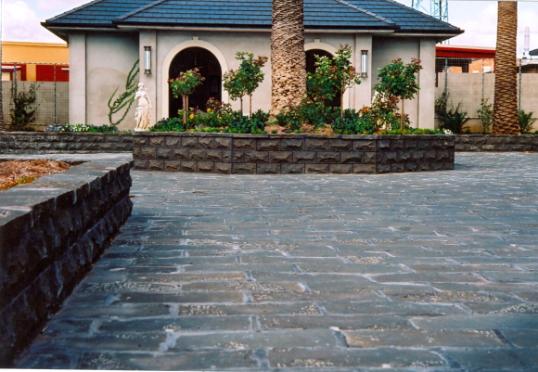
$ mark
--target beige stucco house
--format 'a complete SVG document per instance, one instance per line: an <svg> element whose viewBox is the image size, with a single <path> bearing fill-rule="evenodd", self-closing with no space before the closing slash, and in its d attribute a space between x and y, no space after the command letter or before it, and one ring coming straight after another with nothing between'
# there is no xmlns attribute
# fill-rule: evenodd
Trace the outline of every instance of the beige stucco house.
<svg viewBox="0 0 538 372"><path fill-rule="evenodd" d="M170 97L168 81L184 70L198 66L206 78L204 84L191 100L191 104L202 108L209 97L230 101L222 86L222 74L238 65L234 55L239 51L248 51L270 57L271 0L98 0L43 22L44 26L67 41L70 49L70 123L107 124L107 101L115 89L123 87L129 72L135 62L140 59L140 81L144 83L152 103L152 120L175 116L180 103ZM363 83L348 90L344 96L344 106L357 109L370 103L378 69L397 57L406 60L420 58L424 67L419 76L421 90L415 101L405 105L415 126L425 128L434 126L435 60L435 44L461 33L460 29L391 0L305 0L305 27L308 68L313 68L313 54L332 53L341 45L346 44L353 48L353 65L364 74ZM270 104L270 63L265 68L266 78L254 96L253 105L255 109L269 110ZM134 116L130 114L120 127L127 130L134 127ZM238 108L238 102L230 102Z"/></svg>

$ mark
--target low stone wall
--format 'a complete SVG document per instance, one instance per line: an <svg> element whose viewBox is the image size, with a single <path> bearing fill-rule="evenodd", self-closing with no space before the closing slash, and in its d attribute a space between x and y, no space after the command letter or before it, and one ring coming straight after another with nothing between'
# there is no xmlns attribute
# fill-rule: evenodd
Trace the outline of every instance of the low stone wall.
<svg viewBox="0 0 538 372"><path fill-rule="evenodd" d="M65 133L0 132L0 154L79 153L101 153L132 152L134 148L134 136L129 134L95 134L81 133L77 134ZM538 151L538 135L508 136L473 134L471 135L454 135L456 152L507 152ZM208 136L208 134L177 134L185 136ZM173 134L152 133L151 136L169 136ZM302 136L285 136L289 139L299 138ZM231 151L229 147L225 146L220 149ZM366 139L368 136L356 136L354 137ZM227 135L218 134L217 134L225 139ZM289 150L294 150L293 146L288 146ZM236 139L242 135L235 135ZM343 136L344 139L351 136ZM207 150L215 150L213 147ZM228 173L225 168L223 172ZM377 136L369 136L375 138Z"/></svg>
<svg viewBox="0 0 538 372"><path fill-rule="evenodd" d="M538 152L538 135L523 135L519 136L493 135L472 134L470 135L459 135L455 137L456 141L456 151L461 152Z"/></svg>
<svg viewBox="0 0 538 372"><path fill-rule="evenodd" d="M0 154L28 154L51 153L106 153L131 152L133 148L132 143L132 136L127 134L107 134L85 133L55 133L33 132L0 132Z"/></svg>
<svg viewBox="0 0 538 372"><path fill-rule="evenodd" d="M379 173L438 170L449 170L454 168L454 138L450 136L350 136L327 137L306 135L268 135L254 136L250 135L171 133L146 133L134 135L134 152L135 165L137 169L170 171L207 172L229 174L282 174L305 173Z"/></svg>
<svg viewBox="0 0 538 372"><path fill-rule="evenodd" d="M91 160L97 156L85 156L87 162L73 167L64 173L41 178L29 185L19 186L0 193L0 367L7 367L18 352L25 347L40 330L45 321L55 312L100 255L130 215L132 208L132 203L129 197L131 182L130 170L133 165L129 155L101 160ZM49 158L72 161L81 159L64 159L58 156Z"/></svg>

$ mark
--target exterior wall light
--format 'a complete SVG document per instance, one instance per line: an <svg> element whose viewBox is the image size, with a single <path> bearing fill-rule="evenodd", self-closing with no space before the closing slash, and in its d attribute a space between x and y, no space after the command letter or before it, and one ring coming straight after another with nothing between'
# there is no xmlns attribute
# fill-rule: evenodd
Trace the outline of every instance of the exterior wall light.
<svg viewBox="0 0 538 372"><path fill-rule="evenodd" d="M144 65L145 73L146 75L150 75L152 71L152 50L151 46L145 46L144 49Z"/></svg>
<svg viewBox="0 0 538 372"><path fill-rule="evenodd" d="M369 69L369 54L368 50L362 50L361 53L361 77L365 78L368 77Z"/></svg>

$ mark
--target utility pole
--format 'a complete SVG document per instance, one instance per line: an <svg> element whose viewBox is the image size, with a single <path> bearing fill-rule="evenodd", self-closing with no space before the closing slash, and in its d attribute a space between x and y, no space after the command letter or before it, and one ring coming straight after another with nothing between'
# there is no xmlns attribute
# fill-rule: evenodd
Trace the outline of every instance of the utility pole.
<svg viewBox="0 0 538 372"><path fill-rule="evenodd" d="M448 0L431 0L431 15L438 19L443 21L448 22Z"/></svg>
<svg viewBox="0 0 538 372"><path fill-rule="evenodd" d="M448 0L430 0L429 9L427 9L425 5L423 0L412 0L411 5L414 9L427 13L436 18L446 22L448 21Z"/></svg>

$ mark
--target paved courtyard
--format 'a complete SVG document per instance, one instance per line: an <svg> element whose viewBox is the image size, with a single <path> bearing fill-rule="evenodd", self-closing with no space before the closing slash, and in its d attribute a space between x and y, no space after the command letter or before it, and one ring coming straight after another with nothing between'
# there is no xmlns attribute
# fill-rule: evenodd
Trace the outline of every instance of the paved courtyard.
<svg viewBox="0 0 538 372"><path fill-rule="evenodd" d="M17 364L27 368L154 369L250 369L319 367L323 369L370 368L454 370L538 370L538 154L458 154L456 171L433 173L355 176L224 176L176 173L134 172L134 213L111 247Z"/></svg>

